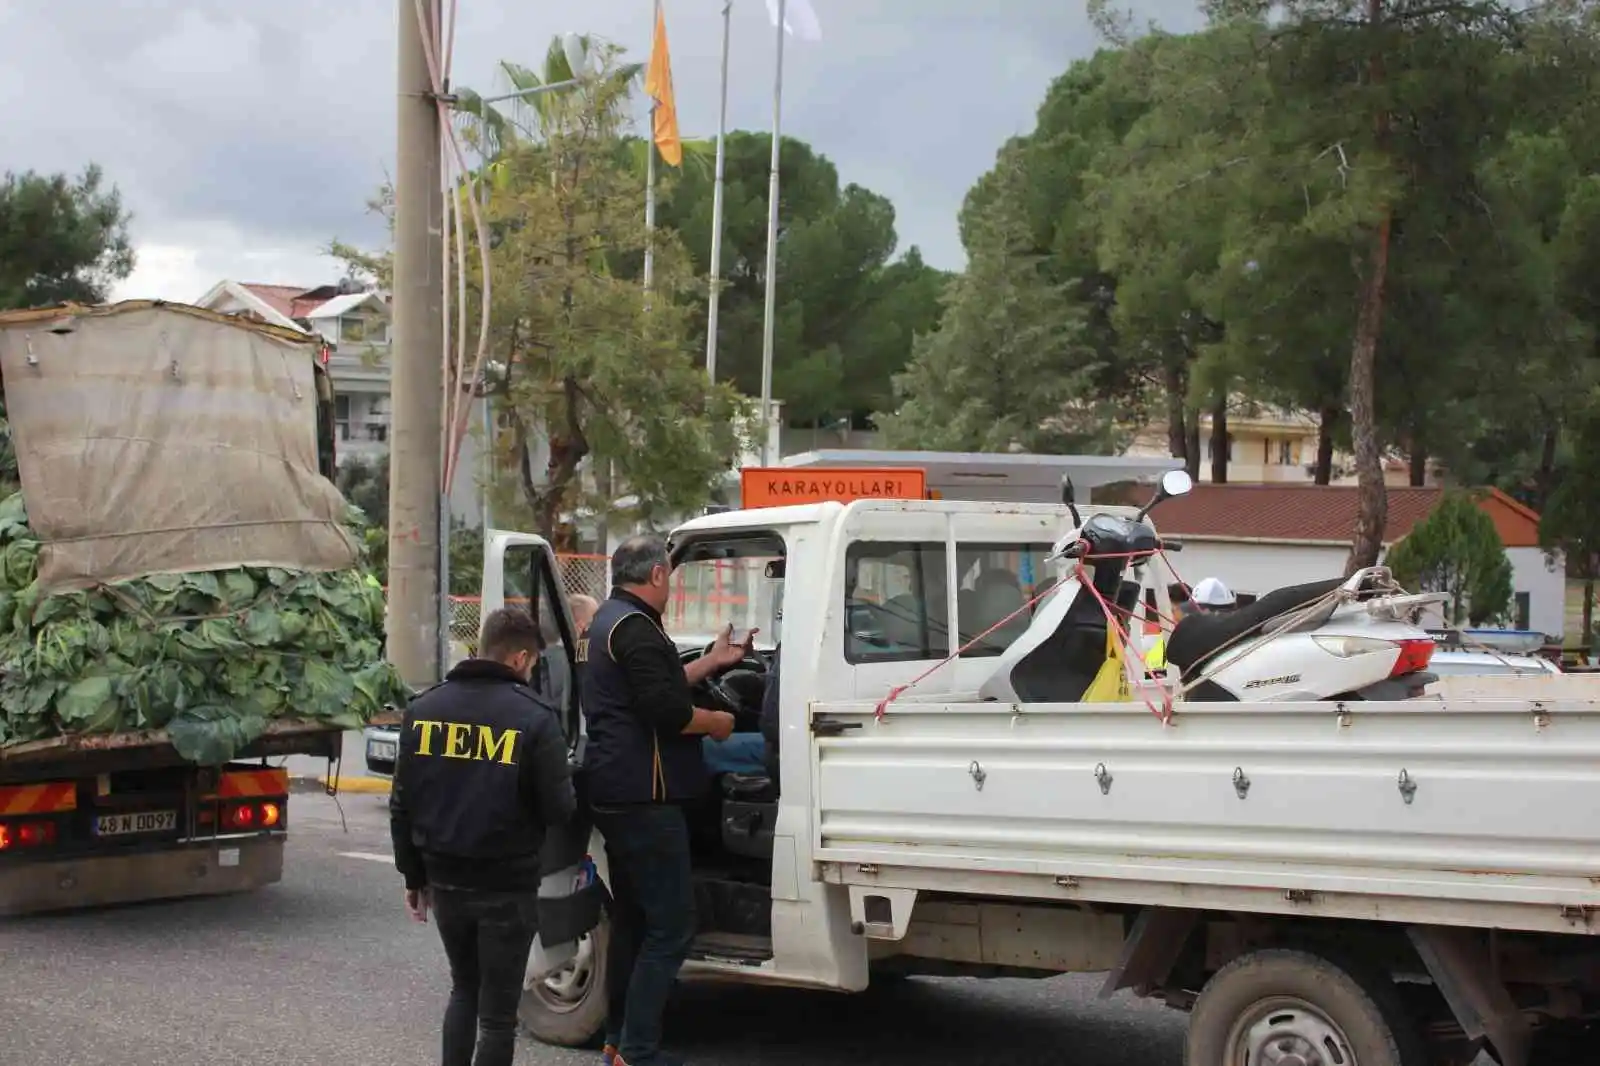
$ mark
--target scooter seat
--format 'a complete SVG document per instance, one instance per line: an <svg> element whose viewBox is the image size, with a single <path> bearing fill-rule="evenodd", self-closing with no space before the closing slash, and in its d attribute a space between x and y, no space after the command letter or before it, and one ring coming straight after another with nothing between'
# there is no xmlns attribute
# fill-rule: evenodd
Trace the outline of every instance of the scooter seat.
<svg viewBox="0 0 1600 1066"><path fill-rule="evenodd" d="M1233 646L1254 635L1273 620L1317 602L1344 584L1343 578L1286 587L1273 591L1251 604L1221 613L1195 613L1187 615L1178 622L1168 640L1165 654L1167 662L1177 666L1186 676L1226 646Z"/></svg>

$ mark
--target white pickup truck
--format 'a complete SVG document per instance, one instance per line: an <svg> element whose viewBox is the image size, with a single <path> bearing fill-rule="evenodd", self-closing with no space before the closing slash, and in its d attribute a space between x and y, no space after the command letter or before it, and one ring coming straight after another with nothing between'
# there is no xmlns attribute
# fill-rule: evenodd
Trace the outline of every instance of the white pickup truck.
<svg viewBox="0 0 1600 1066"><path fill-rule="evenodd" d="M782 647L779 778L728 776L694 818L699 935L685 975L853 992L888 974L1028 976L1104 971L1106 994L1127 988L1190 1012L1188 1066L1462 1066L1484 1050L1506 1066L1567 1062L1553 1048L1582 1048L1570 1062L1600 1062L1585 1025L1600 1013L1600 704L1580 685L1438 694L1400 702L1280 703L1180 702L1166 722L1143 702L1005 704L976 696L1026 616L992 629L1053 574L1043 560L1066 525L1060 506L861 500L731 512L691 520L670 537L679 581L714 566L763 606L766 630ZM579 1046L597 1037L604 1017L603 924L564 971L528 984L523 1023L545 1042ZM573 642L549 547L535 536L498 532L489 538L483 606L529 596ZM744 706L738 728L756 729L755 708ZM575 745L582 717L567 708ZM767 657L740 666L761 673ZM591 848L604 875L602 842Z"/></svg>

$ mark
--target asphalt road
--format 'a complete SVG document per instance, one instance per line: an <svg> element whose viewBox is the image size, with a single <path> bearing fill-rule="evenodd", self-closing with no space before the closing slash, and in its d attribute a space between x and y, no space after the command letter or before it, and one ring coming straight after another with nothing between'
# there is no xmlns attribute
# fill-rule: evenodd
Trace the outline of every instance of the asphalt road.
<svg viewBox="0 0 1600 1066"><path fill-rule="evenodd" d="M381 797L300 795L291 802L291 839L283 883L247 896L139 906L52 917L0 921L0 1066L260 1066L427 1066L435 1061L438 1019L448 987L444 958L432 928L409 923L401 909L399 881L391 866ZM1016 1066L1033 1062L1096 1066L1179 1066L1184 1018L1163 1008L1135 1001L1095 1001L1095 977L1041 981L916 980L856 997L707 985L680 988L669 1026L669 1044L697 1066L830 1066ZM599 1055L550 1049L528 1042L519 1049L518 1066L597 1064Z"/></svg>

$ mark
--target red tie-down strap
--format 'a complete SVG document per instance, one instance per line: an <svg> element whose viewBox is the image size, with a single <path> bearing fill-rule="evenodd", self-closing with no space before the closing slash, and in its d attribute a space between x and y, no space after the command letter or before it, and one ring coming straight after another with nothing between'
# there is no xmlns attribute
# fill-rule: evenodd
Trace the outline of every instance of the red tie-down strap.
<svg viewBox="0 0 1600 1066"><path fill-rule="evenodd" d="M907 683L893 687L885 697L875 705L875 720L882 721L890 704L948 664L955 661L989 636L1032 608L1060 585L1051 585L1035 595L1015 610L943 659L937 662ZM1105 599L1087 578L1084 562L1117 558L1145 558L1154 553L1136 552L1116 555L1100 554L1089 560L1078 558L1076 576L1081 587L1088 590L1105 614L1109 626L1114 629L1124 649L1132 650L1128 633L1116 619L1116 612L1121 610ZM1165 723L1170 721L1173 712L1171 695L1164 690L1160 709L1146 697L1142 697L1147 707ZM1158 551L1171 573L1177 578L1177 573L1164 551Z"/></svg>

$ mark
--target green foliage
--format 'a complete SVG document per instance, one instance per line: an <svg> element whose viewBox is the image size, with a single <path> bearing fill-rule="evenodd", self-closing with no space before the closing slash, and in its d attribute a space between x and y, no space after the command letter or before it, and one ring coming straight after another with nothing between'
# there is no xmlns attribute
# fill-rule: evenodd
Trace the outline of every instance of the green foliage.
<svg viewBox="0 0 1600 1066"><path fill-rule="evenodd" d="M1446 492L1437 508L1389 552L1386 562L1401 585L1421 591L1448 593L1449 619L1457 626L1467 619L1475 626L1505 618L1513 598L1512 567L1492 520L1468 492Z"/></svg>
<svg viewBox="0 0 1600 1066"><path fill-rule="evenodd" d="M1083 320L1062 315L1062 306L1071 307L1069 287L1052 280L1042 268L1042 257L1031 251L1032 237L1018 197L1027 190L1021 166L1005 170L997 180L994 194L974 213L969 225L969 264L966 273L949 284L940 329L918 337L909 369L895 380L903 401L896 412L877 416L890 446L941 450L1070 452L1108 448L1113 432L1113 413L1085 399L1098 366L1097 354L1087 338Z"/></svg>
<svg viewBox="0 0 1600 1066"><path fill-rule="evenodd" d="M1576 459L1566 466L1541 515L1540 538L1546 548L1564 553L1569 574L1585 579L1584 632L1580 637L1587 642L1593 625L1593 583L1600 575L1600 407L1592 400L1578 419L1572 439Z"/></svg>
<svg viewBox="0 0 1600 1066"><path fill-rule="evenodd" d="M861 420L892 402L892 378L909 360L914 335L934 329L946 275L926 265L915 246L896 259L895 209L885 197L856 184L841 185L835 165L804 142L784 137L781 145L778 280L774 357L774 395L786 403L786 419L793 424L820 424L843 418ZM719 314L718 378L734 382L747 396L760 394L771 135L733 130L725 141L723 284ZM714 170L688 165L662 195L658 222L680 235L697 275L709 276L714 215ZM705 289L688 294L696 307L692 320L696 345L703 350L705 335Z"/></svg>
<svg viewBox="0 0 1600 1066"><path fill-rule="evenodd" d="M359 526L368 570L382 583L387 584L390 456L385 452L381 457L371 460L359 457L347 458L337 471L336 484L350 505L361 512L365 522ZM476 596L480 593L484 543L482 531L457 519L452 530L449 554L449 576L451 595Z"/></svg>
<svg viewBox="0 0 1600 1066"><path fill-rule="evenodd" d="M76 180L61 174L46 176L32 172L6 173L0 181L0 310L45 306L68 301L88 304L105 302L113 285L133 272L134 254L127 228L129 220L116 187L106 189L102 170L90 164Z"/></svg>
<svg viewBox="0 0 1600 1066"><path fill-rule="evenodd" d="M566 514L587 506L604 514L614 493L587 494L579 471L584 461L611 468L619 485L662 511L682 513L702 505L739 450L738 431L746 410L732 386L707 382L690 317L699 314L690 259L674 233L658 229L652 238L643 225L639 184L622 141L630 82L613 76L620 64L617 49L599 49L599 77L578 91L547 94L534 141L502 142L487 213L493 239L492 341L505 372L494 384L495 405L511 431L497 434L499 468L517 469L524 496L541 532L560 542ZM653 241L655 265L652 294L616 269L616 264L639 258ZM533 445L546 441L544 471L534 470Z"/></svg>
<svg viewBox="0 0 1600 1066"><path fill-rule="evenodd" d="M151 576L81 591L42 595L35 580L39 543L29 529L23 497L14 493L0 508L0 745L68 734L165 728L182 757L208 766L225 762L278 718L313 719L344 729L358 728L386 705L405 701L405 687L383 656L385 603L381 588L362 568L322 574L263 567Z"/></svg>
<svg viewBox="0 0 1600 1066"><path fill-rule="evenodd" d="M1539 509L1582 453L1569 434L1600 375L1600 147L1600 23L1593 2L1537 7L1382 0L1375 25L1365 0L1221 0L1201 5L1211 25L1199 34L1127 33L1132 23L1099 4L1096 18L1117 44L1071 66L1047 91L1032 131L1007 143L967 196L960 225L971 268L951 290L941 331L918 343L919 364L902 378L901 440L983 439L959 427L995 385L981 363L1000 349L983 335L1009 324L978 309L1018 305L1018 293L1054 286L1019 323L1057 349L1025 365L1042 395L1074 412L1115 411L1124 432L1165 416L1171 453L1198 467L1197 413L1243 402L1303 411L1321 422L1327 443L1368 455L1367 526L1384 498L1375 457L1409 455L1415 470L1440 465L1456 483L1498 485ZM1377 351L1369 374L1357 358L1364 305ZM1387 272L1373 288L1380 236L1387 231ZM1364 390L1352 389L1352 367L1364 374Z"/></svg>

